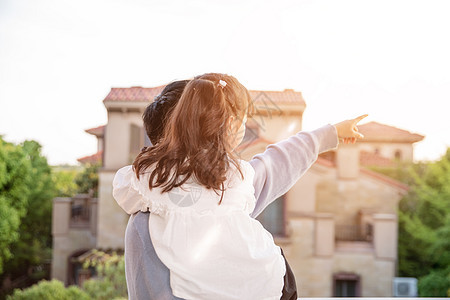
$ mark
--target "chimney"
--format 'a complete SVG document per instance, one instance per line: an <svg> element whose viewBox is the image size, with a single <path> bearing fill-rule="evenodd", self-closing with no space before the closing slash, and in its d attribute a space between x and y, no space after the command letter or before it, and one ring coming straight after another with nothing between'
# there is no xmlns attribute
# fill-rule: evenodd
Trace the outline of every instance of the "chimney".
<svg viewBox="0 0 450 300"><path fill-rule="evenodd" d="M336 157L337 173L339 179L356 179L359 174L359 149L358 144L344 144L340 143L338 147Z"/></svg>

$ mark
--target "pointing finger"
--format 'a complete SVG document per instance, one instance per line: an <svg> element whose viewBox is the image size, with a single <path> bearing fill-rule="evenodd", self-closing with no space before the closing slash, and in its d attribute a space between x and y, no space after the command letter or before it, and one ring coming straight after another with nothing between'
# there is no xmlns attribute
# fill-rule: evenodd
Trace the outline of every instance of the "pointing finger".
<svg viewBox="0 0 450 300"><path fill-rule="evenodd" d="M355 124L359 122L363 119L367 117L368 115L369 114L366 114L362 115L354 119L353 120Z"/></svg>

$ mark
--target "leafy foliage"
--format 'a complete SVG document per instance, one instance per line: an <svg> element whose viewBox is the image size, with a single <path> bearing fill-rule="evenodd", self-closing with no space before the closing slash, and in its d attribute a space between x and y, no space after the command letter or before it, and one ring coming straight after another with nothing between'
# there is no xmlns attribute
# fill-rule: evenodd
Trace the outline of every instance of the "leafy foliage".
<svg viewBox="0 0 450 300"><path fill-rule="evenodd" d="M0 283L5 279L9 281L21 282L21 286L29 285L49 276L48 267L50 262L52 241L51 236L51 222L52 200L55 195L55 191L51 171L46 159L41 152L41 147L36 141L27 141L18 145L6 142L0 138L0 275ZM1 288L0 297L7 292L8 287Z"/></svg>
<svg viewBox="0 0 450 300"><path fill-rule="evenodd" d="M36 141L25 141L22 146L27 158L31 165L30 176L31 181L27 183L28 193L28 201L26 209L27 211L26 216L22 218L19 228L20 236L19 240L10 246L14 254L14 258L8 265L9 270L19 269L33 265L41 264L46 259L51 259L51 255L50 250L52 245L51 232L52 198L54 198L55 192L51 174L51 169L47 162L46 158L41 155L41 147Z"/></svg>
<svg viewBox="0 0 450 300"><path fill-rule="evenodd" d="M47 281L44 280L24 290L16 289L13 294L7 297L7 300L75 300L73 299L82 300L90 300L91 298L83 291L79 288L75 286L71 286L67 288L64 287L63 283L57 280Z"/></svg>
<svg viewBox="0 0 450 300"><path fill-rule="evenodd" d="M84 170L76 176L75 181L78 187L78 193L85 193L93 195L95 197L97 197L98 191L98 169L101 165L97 163L98 164L86 164Z"/></svg>
<svg viewBox="0 0 450 300"><path fill-rule="evenodd" d="M11 244L18 241L20 237L19 232L19 228L22 217L27 213L27 208L31 191L28 187L32 182L32 167L27 155L22 147L6 142L0 135L0 275L4 270L4 263L12 257L12 253L10 249Z"/></svg>
<svg viewBox="0 0 450 300"><path fill-rule="evenodd" d="M74 299L83 299L108 300L113 299L117 300L122 299L127 299L127 291L125 275L125 267L124 256L116 253L109 254L101 251L94 250L90 259L84 263L84 268L95 267L96 273L94 278L84 281L82 288L74 286L65 288L63 284L57 280L47 281L42 281L24 290L16 289L12 295L7 297L7 300L28 300L35 299L39 300Z"/></svg>
<svg viewBox="0 0 450 300"><path fill-rule="evenodd" d="M83 288L93 299L102 300L114 299L127 297L127 289L125 275L125 267L124 256L113 253L112 255L99 251L94 251L94 256L84 264L84 267L95 266L97 274L96 278L90 279L83 283Z"/></svg>
<svg viewBox="0 0 450 300"><path fill-rule="evenodd" d="M73 167L53 167L52 174L53 182L56 192L56 197L71 197L78 193L78 186L75 181L76 176L79 174L79 170Z"/></svg>
<svg viewBox="0 0 450 300"><path fill-rule="evenodd" d="M419 296L447 296L447 292L450 288L449 278L450 274L450 231L450 147L444 156L437 162L406 167L410 178L405 177L396 178L410 184L411 190L409 194L401 200L399 207L399 276L414 277L419 278ZM404 171L397 171L397 175L404 175Z"/></svg>
<svg viewBox="0 0 450 300"><path fill-rule="evenodd" d="M433 297L446 297L450 291L450 266L448 269L442 270L433 271L429 274L423 277L419 278L418 289L419 287L419 292L420 296Z"/></svg>
<svg viewBox="0 0 450 300"><path fill-rule="evenodd" d="M7 143L0 135L0 284L7 282L15 282L9 285L0 286L0 299L4 296L12 286L21 287L28 286L42 279L48 279L52 250L51 222L52 218L52 201L54 197L71 197L78 193L85 193L96 194L98 184L97 165L87 165L81 173L78 168L70 167L52 169L41 152L41 145L34 141L26 141L20 144Z"/></svg>

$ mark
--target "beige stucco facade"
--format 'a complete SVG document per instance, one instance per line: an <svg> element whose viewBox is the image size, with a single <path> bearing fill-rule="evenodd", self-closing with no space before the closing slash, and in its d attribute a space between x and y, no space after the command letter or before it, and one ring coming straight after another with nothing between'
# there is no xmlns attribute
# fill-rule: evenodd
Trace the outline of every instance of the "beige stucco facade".
<svg viewBox="0 0 450 300"><path fill-rule="evenodd" d="M340 273L346 273L357 274L360 278L361 292L360 297L383 297L392 296L392 280L395 276L395 258L389 258L379 257L373 246L359 242L348 243L344 245L336 245L333 233L333 220L327 216L305 216L290 217L291 236L289 240L280 242L296 277L298 289L300 297L333 297L333 275Z"/></svg>
<svg viewBox="0 0 450 300"><path fill-rule="evenodd" d="M105 149L107 149L104 154L103 168L107 170L116 170L123 166L130 164L135 158L130 156L131 130L130 129L132 125L142 128L142 110L135 111L108 111L108 122L105 128Z"/></svg>
<svg viewBox="0 0 450 300"><path fill-rule="evenodd" d="M285 236L275 237L275 241L282 247L297 279L299 296L306 297L328 297L333 296L335 286L340 275L357 278L360 295L367 297L379 297L392 296L392 281L396 274L397 248L397 210L398 202L406 191L405 187L380 175L376 175L361 168L359 164L359 154L361 150L373 151L377 148L390 155L400 148L408 160L412 155L412 145L391 145L387 143L380 145L358 143L354 145L340 145L336 151L335 162L325 162L320 159L311 168L290 190L285 196L284 214ZM98 206L96 220L96 235L91 237L87 234L74 236L78 233L54 230L55 243L54 262L61 266L68 253L84 247L111 248L124 248L124 234L128 217L118 206L112 196L112 183L115 172L132 161L134 151L144 145L145 141L143 137L136 139L136 126L143 132L141 115L148 102L105 102L108 118L104 134L104 154L103 167L99 174L99 185ZM258 128L258 139L250 143L239 152L242 158L249 159L255 154L263 152L268 143L279 141L301 130L303 110L290 103L290 105L279 105L277 113L262 113L254 117L253 126ZM342 229L346 226L364 235L364 239L349 241L342 237ZM64 215L54 216L54 223L59 224L70 216ZM54 266L53 278L63 278L62 271ZM54 211L60 205L55 202ZM66 246L59 247L60 242Z"/></svg>
<svg viewBox="0 0 450 300"><path fill-rule="evenodd" d="M362 172L359 165L359 144L342 145L337 148L335 165L317 162L290 190L286 195L286 216L287 236L274 239L283 249L297 279L299 296L304 297L334 297L334 276L338 274L353 274L359 278L360 297L392 297L392 281L395 276L397 255L397 209L399 200L406 191L404 187L384 178L372 176L371 172ZM364 241L344 241L339 236L342 226L350 226L350 228L360 228L362 232L371 226L371 237ZM249 158L263 147L249 147L243 156Z"/></svg>
<svg viewBox="0 0 450 300"><path fill-rule="evenodd" d="M373 142L367 143L361 142L358 149L365 151L378 154L384 157L392 159L397 159L403 161L409 161L409 162L413 161L413 145L410 143L397 143L377 142Z"/></svg>
<svg viewBox="0 0 450 300"><path fill-rule="evenodd" d="M300 114L281 115L264 116L256 115L251 122L258 126L259 137L267 140L272 142L276 141L280 141L287 138L292 135L301 130L302 126L302 118Z"/></svg>
<svg viewBox="0 0 450 300"><path fill-rule="evenodd" d="M96 246L97 222L96 218L97 214L97 199L93 198L83 199L79 199L75 198L56 198L53 200L52 221L53 250L51 272L51 277L58 279L67 284L71 284L69 268L71 264L70 259L74 254L89 250ZM73 204L79 200L83 201L87 200L89 209L86 218L81 219L71 216Z"/></svg>
<svg viewBox="0 0 450 300"><path fill-rule="evenodd" d="M128 217L116 203L112 197L112 182L116 171L101 170L99 173L99 194L98 209L97 238L96 247L102 249L106 249L110 248L115 249L123 249L125 232L126 225L128 221Z"/></svg>

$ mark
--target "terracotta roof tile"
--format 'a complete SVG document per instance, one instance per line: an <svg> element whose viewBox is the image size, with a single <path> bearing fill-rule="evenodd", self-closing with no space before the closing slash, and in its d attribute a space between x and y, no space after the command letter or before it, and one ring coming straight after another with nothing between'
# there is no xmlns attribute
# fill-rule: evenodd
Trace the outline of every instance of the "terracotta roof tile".
<svg viewBox="0 0 450 300"><path fill-rule="evenodd" d="M363 143L366 142L403 142L414 143L423 140L424 136L391 126L375 122L370 122L365 124L358 126L359 131L366 137L359 141Z"/></svg>
<svg viewBox="0 0 450 300"><path fill-rule="evenodd" d="M155 96L156 96L164 89L165 85L160 86L148 88L141 87L119 88L111 88L111 90L104 100L105 101L123 101L144 102L148 102L153 100Z"/></svg>
<svg viewBox="0 0 450 300"><path fill-rule="evenodd" d="M83 164L88 164L86 163L94 164L102 161L103 151L100 151L92 155L83 157L76 160Z"/></svg>
<svg viewBox="0 0 450 300"><path fill-rule="evenodd" d="M267 91L253 90L249 90L250 95L254 102L255 103L266 103L268 104L267 100L280 104L297 104L306 105L301 92L296 92L291 89L286 89L283 91Z"/></svg>
<svg viewBox="0 0 450 300"><path fill-rule="evenodd" d="M111 90L103 101L106 102L112 101L150 102L164 89L165 85L148 88L141 87L119 88L111 88ZM302 96L301 92L297 92L291 89L287 89L283 91L269 91L251 90L249 91L250 95L255 102L256 103L264 103L269 104L270 102L286 104L298 104L305 105L305 102Z"/></svg>
<svg viewBox="0 0 450 300"><path fill-rule="evenodd" d="M336 166L334 162L330 160L323 157L321 157L319 156L316 161L315 163L331 168L335 168Z"/></svg>
<svg viewBox="0 0 450 300"><path fill-rule="evenodd" d="M94 135L98 137L102 137L104 136L104 132L105 128L106 125L102 125L100 126L88 129L87 129L84 131L90 134Z"/></svg>

